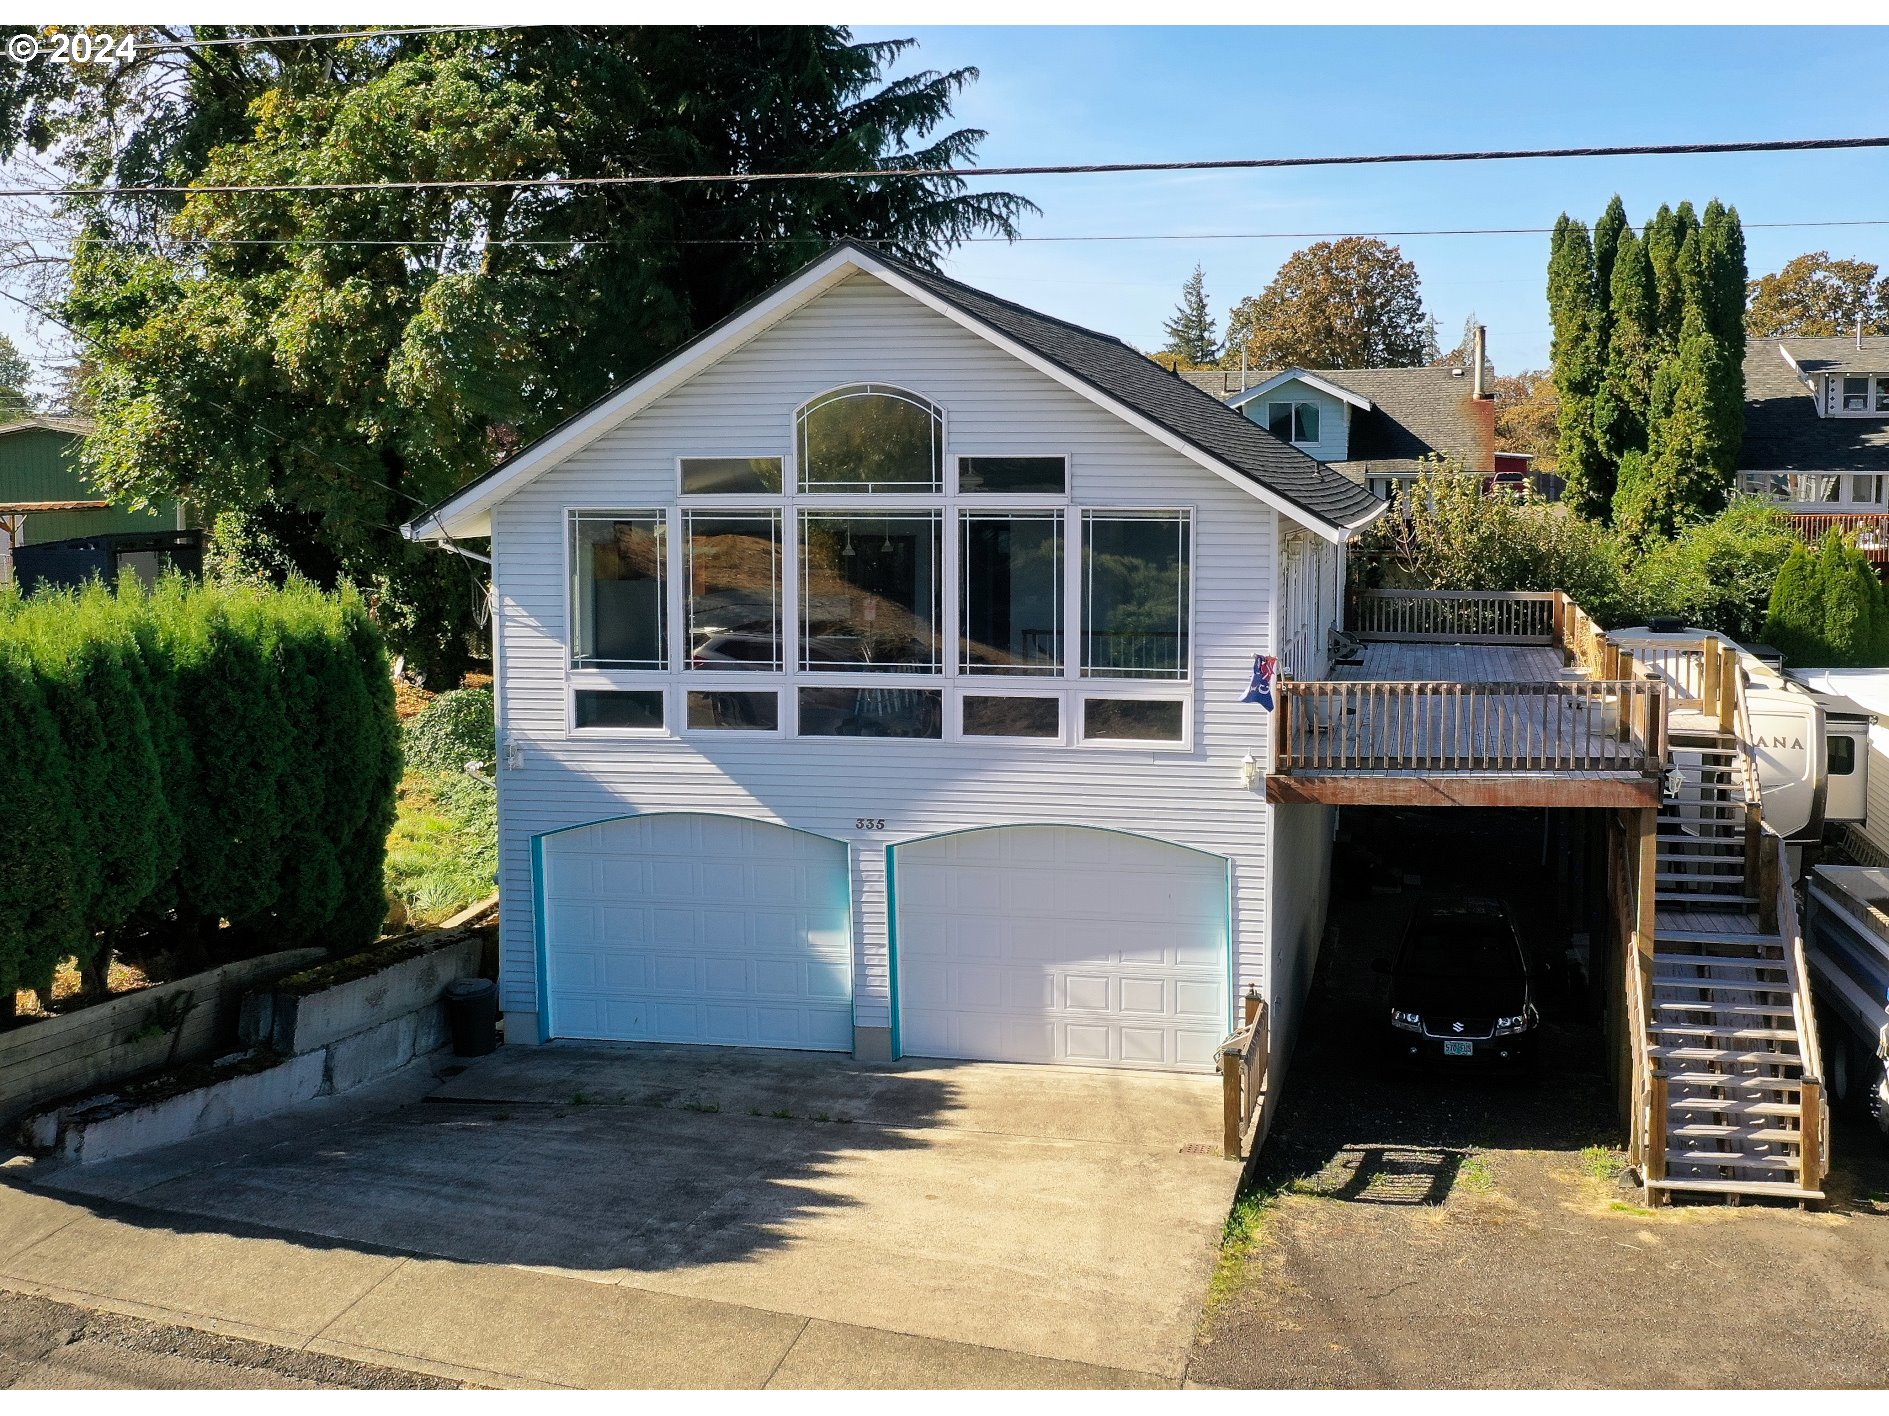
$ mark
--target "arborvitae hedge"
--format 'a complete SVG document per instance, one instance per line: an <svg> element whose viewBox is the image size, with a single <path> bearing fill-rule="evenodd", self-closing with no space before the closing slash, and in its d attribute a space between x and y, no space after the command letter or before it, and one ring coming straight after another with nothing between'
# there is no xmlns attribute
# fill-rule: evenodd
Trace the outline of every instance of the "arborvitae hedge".
<svg viewBox="0 0 1889 1416"><path fill-rule="evenodd" d="M400 771L399 738L385 648L356 593L198 585L172 578L147 593L129 576L118 588L0 596L0 735L15 766L0 823L0 990L46 987L60 958L107 959L115 939L132 927L231 954L314 943L353 950L371 942L386 911L381 869Z"/></svg>
<svg viewBox="0 0 1889 1416"><path fill-rule="evenodd" d="M1889 665L1889 595L1864 555L1832 529L1816 552L1795 548L1779 574L1770 601L1763 637L1793 666L1846 667Z"/></svg>

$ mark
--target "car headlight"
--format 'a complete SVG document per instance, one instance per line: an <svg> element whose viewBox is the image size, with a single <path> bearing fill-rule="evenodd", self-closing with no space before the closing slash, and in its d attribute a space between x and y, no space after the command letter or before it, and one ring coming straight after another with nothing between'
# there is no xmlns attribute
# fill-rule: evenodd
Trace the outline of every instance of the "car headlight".
<svg viewBox="0 0 1889 1416"><path fill-rule="evenodd" d="M1416 1032L1420 1032L1422 1027L1420 1015L1410 1012L1393 1009L1391 1013L1391 1023L1394 1028Z"/></svg>
<svg viewBox="0 0 1889 1416"><path fill-rule="evenodd" d="M1496 1036L1523 1032L1534 1026L1538 1016L1532 1004L1526 1006L1521 1014L1496 1019L1494 1029Z"/></svg>

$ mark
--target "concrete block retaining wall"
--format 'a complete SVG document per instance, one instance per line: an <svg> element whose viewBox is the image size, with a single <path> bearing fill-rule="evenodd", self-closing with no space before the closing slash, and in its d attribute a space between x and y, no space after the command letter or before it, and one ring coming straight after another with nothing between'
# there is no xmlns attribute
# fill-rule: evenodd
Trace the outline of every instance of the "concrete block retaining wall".
<svg viewBox="0 0 1889 1416"><path fill-rule="evenodd" d="M371 953L284 978L278 969L274 987L254 991L242 1000L237 1032L250 1051L229 1056L169 1087L163 1078L117 1095L90 1096L43 1110L22 1122L21 1138L31 1149L86 1163L125 1156L258 1119L322 1095L341 1093L388 1075L447 1044L449 1039L443 993L452 980L479 975L489 929L442 934L419 952L358 976L349 976L375 962Z"/></svg>
<svg viewBox="0 0 1889 1416"><path fill-rule="evenodd" d="M104 1002L0 1032L0 1127L51 1100L117 1086L129 1078L166 1066L191 1062L225 1053L237 1044L240 1001L246 991L324 959L324 950L313 948L280 952L231 964Z"/></svg>

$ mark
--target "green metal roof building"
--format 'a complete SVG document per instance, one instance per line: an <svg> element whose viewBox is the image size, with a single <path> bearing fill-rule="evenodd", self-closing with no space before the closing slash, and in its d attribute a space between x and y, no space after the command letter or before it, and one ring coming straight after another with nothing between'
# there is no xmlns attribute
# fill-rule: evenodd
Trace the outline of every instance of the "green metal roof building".
<svg viewBox="0 0 1889 1416"><path fill-rule="evenodd" d="M182 524L177 503L165 500L143 510L115 502L86 480L80 468L80 447L93 426L87 420L32 416L0 425L0 581L10 577L13 546L41 544L97 534L180 529Z"/></svg>

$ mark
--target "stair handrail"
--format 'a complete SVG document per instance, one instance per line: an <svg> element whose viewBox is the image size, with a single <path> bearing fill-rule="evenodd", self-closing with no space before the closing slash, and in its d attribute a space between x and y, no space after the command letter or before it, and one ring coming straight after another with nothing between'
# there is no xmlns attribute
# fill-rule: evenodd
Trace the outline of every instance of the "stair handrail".
<svg viewBox="0 0 1889 1416"><path fill-rule="evenodd" d="M1809 992L1807 960L1784 837L1763 820L1761 778L1754 750L1746 677L1733 657L1728 673L1734 685L1734 736L1739 748L1748 828L1748 851L1754 846L1760 854L1748 876L1754 883L1762 921L1771 924L1780 938L1800 1058L1800 1156L1800 1181L1805 1190L1821 1189L1829 1155L1828 1110L1823 1104L1821 1049Z"/></svg>
<svg viewBox="0 0 1889 1416"><path fill-rule="evenodd" d="M1779 930L1784 942L1784 965L1792 999L1793 1018L1798 1032L1801 1063L1800 1122L1804 1142L1799 1145L1803 1159L1799 1172L1805 1189L1820 1189L1826 1172L1829 1152L1828 1109L1823 1103L1821 1050L1809 993L1809 973L1793 888L1790 882L1786 842L1767 826L1766 833L1777 852L1779 889Z"/></svg>
<svg viewBox="0 0 1889 1416"><path fill-rule="evenodd" d="M1623 833L1610 865L1615 875L1613 898L1632 902L1631 922L1624 916L1616 921L1625 934L1628 1023L1635 1065L1632 1090L1633 1141L1643 1182L1664 1179L1666 1159L1654 1113L1658 1089L1659 1059L1651 1055L1651 991L1638 929L1640 913L1638 897L1639 873L1631 840Z"/></svg>

